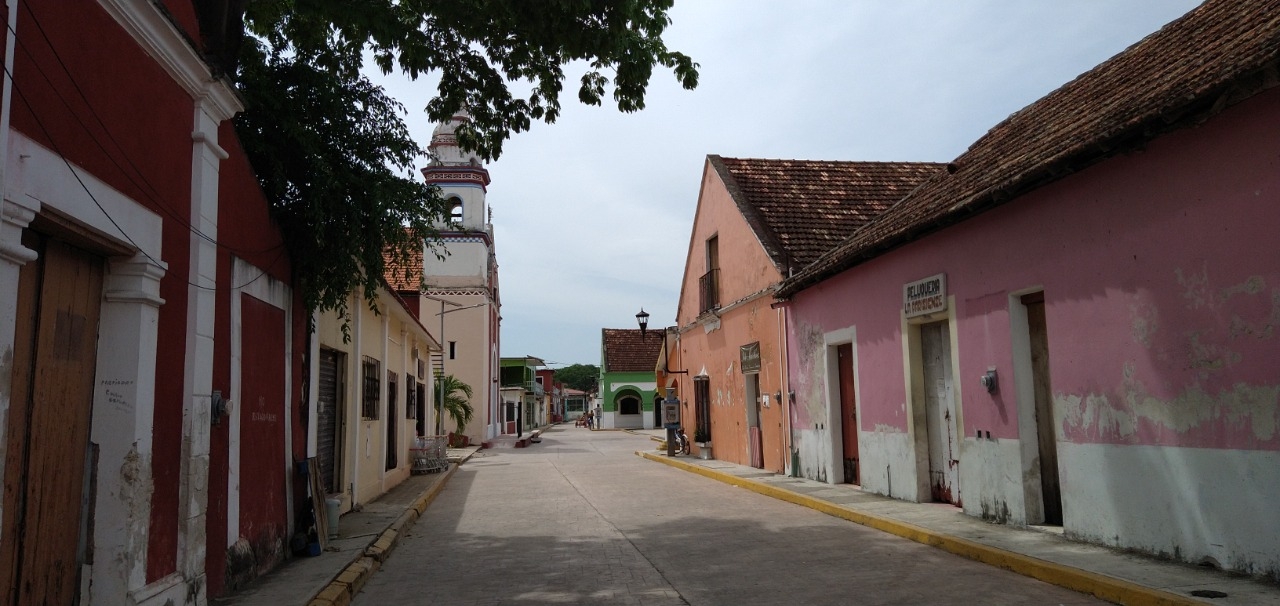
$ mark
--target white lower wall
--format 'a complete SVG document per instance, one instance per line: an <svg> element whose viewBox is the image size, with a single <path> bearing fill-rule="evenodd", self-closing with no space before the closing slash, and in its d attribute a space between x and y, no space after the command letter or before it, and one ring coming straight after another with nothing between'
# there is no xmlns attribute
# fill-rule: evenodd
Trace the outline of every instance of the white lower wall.
<svg viewBox="0 0 1280 606"><path fill-rule="evenodd" d="M959 494L966 514L996 522L1023 525L1027 523L1027 509L1025 505L1023 475L1021 468L1021 441L1013 439L979 439L966 436L961 442L959 471L960 477Z"/></svg>
<svg viewBox="0 0 1280 606"><path fill-rule="evenodd" d="M1166 556L1191 563L1212 563L1223 568L1280 579L1280 486L1280 452L1060 443L1059 453L1065 532L1073 538Z"/></svg>
<svg viewBox="0 0 1280 606"><path fill-rule="evenodd" d="M831 482L833 477L832 456L832 445L829 430L804 429L794 430L792 448L798 452L799 469L797 471L798 476L821 482Z"/></svg>
<svg viewBox="0 0 1280 606"><path fill-rule="evenodd" d="M860 471L863 490L915 502L918 496L915 454L911 435L905 432L880 429L876 431L859 431Z"/></svg>
<svg viewBox="0 0 1280 606"><path fill-rule="evenodd" d="M633 429L640 429L645 428L644 420L645 414L629 414L625 415L614 412L604 412L605 427Z"/></svg>

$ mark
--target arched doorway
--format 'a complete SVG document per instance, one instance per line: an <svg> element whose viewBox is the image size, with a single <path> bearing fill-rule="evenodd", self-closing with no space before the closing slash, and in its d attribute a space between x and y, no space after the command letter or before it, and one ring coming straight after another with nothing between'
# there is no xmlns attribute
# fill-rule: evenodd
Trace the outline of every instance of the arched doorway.
<svg viewBox="0 0 1280 606"><path fill-rule="evenodd" d="M614 426L620 428L643 428L642 405L641 395L633 391L627 391L619 394L615 399L615 406L616 414Z"/></svg>

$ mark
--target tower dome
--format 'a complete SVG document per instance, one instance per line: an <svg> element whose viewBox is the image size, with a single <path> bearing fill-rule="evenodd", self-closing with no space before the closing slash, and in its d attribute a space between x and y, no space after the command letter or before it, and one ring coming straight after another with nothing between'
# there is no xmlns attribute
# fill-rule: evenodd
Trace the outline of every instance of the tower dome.
<svg viewBox="0 0 1280 606"><path fill-rule="evenodd" d="M471 119L465 112L458 112L447 122L440 124L434 129L428 149L432 155L431 166L481 166L481 161L476 153L463 150L459 145L456 136L457 128Z"/></svg>

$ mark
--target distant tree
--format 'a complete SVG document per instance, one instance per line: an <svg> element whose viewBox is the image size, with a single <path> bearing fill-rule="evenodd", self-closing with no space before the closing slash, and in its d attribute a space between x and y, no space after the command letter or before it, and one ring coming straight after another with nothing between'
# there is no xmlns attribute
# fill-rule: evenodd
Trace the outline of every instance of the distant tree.
<svg viewBox="0 0 1280 606"><path fill-rule="evenodd" d="M595 387L599 377L599 366L587 364L574 364L555 371L555 379L568 387L582 391L592 391Z"/></svg>

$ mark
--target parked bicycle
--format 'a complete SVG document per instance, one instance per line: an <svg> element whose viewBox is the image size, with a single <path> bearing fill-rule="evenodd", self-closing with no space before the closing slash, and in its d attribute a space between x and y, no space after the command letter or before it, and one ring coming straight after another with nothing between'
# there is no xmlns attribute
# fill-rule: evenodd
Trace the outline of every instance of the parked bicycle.
<svg viewBox="0 0 1280 606"><path fill-rule="evenodd" d="M675 430L675 452L679 454L690 455L690 442L682 426Z"/></svg>

